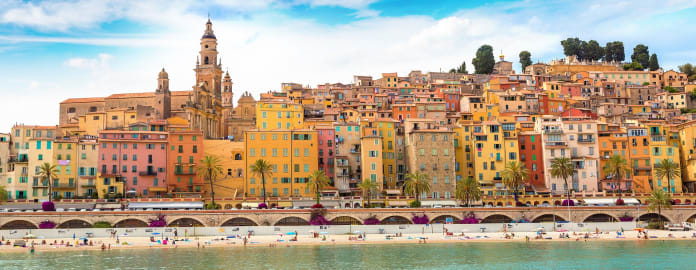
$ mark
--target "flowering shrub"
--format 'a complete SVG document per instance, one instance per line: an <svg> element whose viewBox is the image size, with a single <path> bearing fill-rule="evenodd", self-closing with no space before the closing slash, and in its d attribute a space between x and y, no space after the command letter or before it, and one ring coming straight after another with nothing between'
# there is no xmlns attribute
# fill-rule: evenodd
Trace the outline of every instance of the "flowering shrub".
<svg viewBox="0 0 696 270"><path fill-rule="evenodd" d="M618 206L625 205L624 200L620 198L616 200L615 204Z"/></svg>
<svg viewBox="0 0 696 270"><path fill-rule="evenodd" d="M474 214L473 213L469 213L469 214L459 222L462 224L478 224L480 220L481 219L476 218Z"/></svg>
<svg viewBox="0 0 696 270"><path fill-rule="evenodd" d="M373 216L374 217L370 217L364 221L364 225L376 225L380 224L380 220Z"/></svg>
<svg viewBox="0 0 696 270"><path fill-rule="evenodd" d="M421 202L419 201L413 201L409 203L409 207L413 208L417 208L421 207Z"/></svg>
<svg viewBox="0 0 696 270"><path fill-rule="evenodd" d="M56 227L56 224L54 222L46 220L47 221L42 221L39 225L39 229L52 229Z"/></svg>
<svg viewBox="0 0 696 270"><path fill-rule="evenodd" d="M619 217L619 221L622 222L629 222L633 221L634 217L626 216L622 216L624 217Z"/></svg>
<svg viewBox="0 0 696 270"><path fill-rule="evenodd" d="M429 217L425 214L421 215L423 216L418 216L414 214L414 215L412 218L412 222L415 224L428 224L429 222Z"/></svg>
<svg viewBox="0 0 696 270"><path fill-rule="evenodd" d="M562 202L562 206L574 206L574 202L573 200L569 200L567 199Z"/></svg>
<svg viewBox="0 0 696 270"><path fill-rule="evenodd" d="M47 201L42 203L42 210L46 212L47 211L56 211L55 208L55 206L53 202Z"/></svg>
<svg viewBox="0 0 696 270"><path fill-rule="evenodd" d="M311 208L313 209L320 208L324 208L322 204L313 204Z"/></svg>
<svg viewBox="0 0 696 270"><path fill-rule="evenodd" d="M521 202L517 201L516 204L517 207L523 207L527 205Z"/></svg>
<svg viewBox="0 0 696 270"><path fill-rule="evenodd" d="M159 214L155 219L149 219L149 227L166 227L167 223L164 215Z"/></svg>
<svg viewBox="0 0 696 270"><path fill-rule="evenodd" d="M268 209L268 207L266 203L261 203L258 205L258 209Z"/></svg>
<svg viewBox="0 0 696 270"><path fill-rule="evenodd" d="M326 209L322 208L314 208L313 206L313 208L310 215L310 222L308 222L312 225L329 225L330 222L323 217L326 215Z"/></svg>

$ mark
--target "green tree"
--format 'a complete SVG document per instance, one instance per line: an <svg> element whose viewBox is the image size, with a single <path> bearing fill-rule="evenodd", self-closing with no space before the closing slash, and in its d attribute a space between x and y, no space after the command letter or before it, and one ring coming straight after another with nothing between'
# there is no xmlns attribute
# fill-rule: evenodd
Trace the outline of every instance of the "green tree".
<svg viewBox="0 0 696 270"><path fill-rule="evenodd" d="M525 50L519 53L519 58L522 69L521 69L523 74L526 68L526 67L532 64L531 55L531 53L530 52Z"/></svg>
<svg viewBox="0 0 696 270"><path fill-rule="evenodd" d="M688 63L678 66L678 70L679 68L680 72L685 73L688 78L691 79L693 78L691 78L695 73L696 75L696 67L689 63Z"/></svg>
<svg viewBox="0 0 696 270"><path fill-rule="evenodd" d="M668 92L671 93L676 93L680 91L675 88L671 86L665 86L663 89Z"/></svg>
<svg viewBox="0 0 696 270"><path fill-rule="evenodd" d="M664 228L664 220L662 219L661 210L663 208L672 209L671 196L669 193L665 193L662 189L655 189L651 194L651 196L647 198L648 210L650 211L654 211L657 209L660 220L661 228Z"/></svg>
<svg viewBox="0 0 696 270"><path fill-rule="evenodd" d="M571 185L568 184L568 179L574 175L576 171L575 167L570 158L564 157L554 158L551 162L551 176L561 178L563 179L566 187L568 201L570 201L570 195Z"/></svg>
<svg viewBox="0 0 696 270"><path fill-rule="evenodd" d="M462 73L466 74L467 72L466 67L466 63L464 60L461 65L455 69L456 73Z"/></svg>
<svg viewBox="0 0 696 270"><path fill-rule="evenodd" d="M320 204L321 192L324 189L329 186L329 179L322 170L316 170L311 173L307 183L307 187L315 193L316 197L316 204ZM265 191L265 186L264 189Z"/></svg>
<svg viewBox="0 0 696 270"><path fill-rule="evenodd" d="M49 196L48 200L52 202L52 179L56 179L58 171L57 173L56 165L53 165L47 162L44 163L39 166L39 171L38 175L43 181L47 182L48 188L49 188L48 195Z"/></svg>
<svg viewBox="0 0 696 270"><path fill-rule="evenodd" d="M604 48L595 40L591 40L584 46L583 51L584 59L587 60L593 61L597 61L601 60L604 56L605 55Z"/></svg>
<svg viewBox="0 0 696 270"><path fill-rule="evenodd" d="M623 42L619 41L615 41L613 42L608 42L605 47L605 54L604 61L610 62L612 61L621 62L625 60L625 54L624 49Z"/></svg>
<svg viewBox="0 0 696 270"><path fill-rule="evenodd" d="M6 202L8 198L8 194L7 191L4 186L0 186L0 205L2 202Z"/></svg>
<svg viewBox="0 0 696 270"><path fill-rule="evenodd" d="M639 44L634 47L632 56L631 57L632 62L637 62L641 64L641 66L646 67L648 66L650 56L648 46L646 46L642 44Z"/></svg>
<svg viewBox="0 0 696 270"><path fill-rule="evenodd" d="M255 175L260 176L261 176L262 180L262 187L263 201L265 205L266 203L266 199L267 195L265 183L265 178L268 176L272 176L273 172L272 165L267 161L262 159L258 159L257 161L250 166L250 172Z"/></svg>
<svg viewBox="0 0 696 270"><path fill-rule="evenodd" d="M631 168L627 160L623 156L619 155L613 155L607 160L603 169L604 172L607 177L611 176L612 180L619 181L618 189L619 193L619 199L620 197L621 188L620 186L620 182L623 178L631 173Z"/></svg>
<svg viewBox="0 0 696 270"><path fill-rule="evenodd" d="M464 202L467 207L470 206L470 201L477 201L481 199L481 191L479 182L472 177L467 177L465 180L457 182L456 186L455 195L456 198L461 201Z"/></svg>
<svg viewBox="0 0 696 270"><path fill-rule="evenodd" d="M659 179L666 178L668 185L668 192L671 193L673 192L671 184L671 180L677 177L681 177L681 173L679 165L678 165L669 159L662 159L657 165L655 169L656 177Z"/></svg>
<svg viewBox="0 0 696 270"><path fill-rule="evenodd" d="M524 164L514 161L510 161L512 162L507 163L502 173L502 181L504 186L508 189L513 189L513 193L516 204L518 200L518 191L520 187L524 185L529 176L529 171L524 166Z"/></svg>
<svg viewBox="0 0 696 270"><path fill-rule="evenodd" d="M629 64L624 64L623 67L624 70L639 71L645 70L644 69L644 68L640 63L636 62L633 62Z"/></svg>
<svg viewBox="0 0 696 270"><path fill-rule="evenodd" d="M417 202L421 202L419 198L422 193L428 193L431 189L431 185L429 181L429 176L426 174L418 171L414 173L408 173L406 176L406 180L404 183L404 192L407 194L415 197Z"/></svg>
<svg viewBox="0 0 696 270"><path fill-rule="evenodd" d="M476 74L491 74L495 63L495 60L493 54L493 48L489 45L483 45L476 51L476 57L471 61L474 66Z"/></svg>
<svg viewBox="0 0 696 270"><path fill-rule="evenodd" d="M200 177L204 179L208 182L210 186L211 198L211 205L207 207L209 207L212 209L217 209L218 207L215 201L214 182L216 181L218 176L222 174L222 167L220 163L221 162L219 158L215 156L208 155L203 157L203 159L199 161L199 163L196 168L196 174Z"/></svg>
<svg viewBox="0 0 696 270"><path fill-rule="evenodd" d="M650 71L655 71L659 69L660 67L658 61L657 55L654 52L650 57L648 67Z"/></svg>
<svg viewBox="0 0 696 270"><path fill-rule="evenodd" d="M367 207L371 207L371 198L375 192L379 190L377 183L371 180L366 178L358 185L358 188L362 191L362 195L367 198Z"/></svg>
<svg viewBox="0 0 696 270"><path fill-rule="evenodd" d="M582 46L583 46L582 42L579 38L575 37L576 38L567 38L567 39L560 42L563 48L564 54L564 55L568 56L572 56L574 55L579 57L577 58L580 58L582 54Z"/></svg>

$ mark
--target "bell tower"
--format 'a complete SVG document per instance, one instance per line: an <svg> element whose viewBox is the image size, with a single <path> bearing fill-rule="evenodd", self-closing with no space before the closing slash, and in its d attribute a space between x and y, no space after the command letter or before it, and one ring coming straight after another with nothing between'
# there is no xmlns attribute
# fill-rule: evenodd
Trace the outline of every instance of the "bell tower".
<svg viewBox="0 0 696 270"><path fill-rule="evenodd" d="M171 93L169 89L169 83L168 74L163 67L158 76L158 85L155 94L155 103L154 105L159 119L166 119L170 117L171 107Z"/></svg>
<svg viewBox="0 0 696 270"><path fill-rule="evenodd" d="M224 117L225 119L230 117L234 108L233 103L233 97L234 95L232 90L233 84L229 72L226 72L222 82L222 105L224 112L225 110Z"/></svg>
<svg viewBox="0 0 696 270"><path fill-rule="evenodd" d="M197 65L195 71L196 71L197 85L202 83L206 84L206 89L218 99L221 97L221 82L222 74L221 65L218 57L217 44L217 40L212 28L212 22L208 19L205 30L200 42L201 47L199 53L200 61Z"/></svg>

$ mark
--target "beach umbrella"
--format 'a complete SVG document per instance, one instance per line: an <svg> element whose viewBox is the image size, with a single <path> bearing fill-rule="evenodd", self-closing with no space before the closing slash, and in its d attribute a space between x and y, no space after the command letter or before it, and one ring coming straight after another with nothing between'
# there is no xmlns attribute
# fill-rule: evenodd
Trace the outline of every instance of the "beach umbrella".
<svg viewBox="0 0 696 270"><path fill-rule="evenodd" d="M237 237L233 236L227 236L226 238L228 239L235 238Z"/></svg>
<svg viewBox="0 0 696 270"><path fill-rule="evenodd" d="M294 232L290 232L286 233L286 235L296 235L296 233Z"/></svg>
<svg viewBox="0 0 696 270"><path fill-rule="evenodd" d="M540 227L535 230L539 231L543 231L545 229L542 227Z"/></svg>
<svg viewBox="0 0 696 270"><path fill-rule="evenodd" d="M152 235L160 235L160 233L158 232L153 232Z"/></svg>
<svg viewBox="0 0 696 270"><path fill-rule="evenodd" d="M359 234L362 232L360 231L354 231L354 234Z"/></svg>
<svg viewBox="0 0 696 270"><path fill-rule="evenodd" d="M328 232L320 232L320 234L324 235L328 234Z"/></svg>
<svg viewBox="0 0 696 270"><path fill-rule="evenodd" d="M29 234L25 235L25 238L35 238L36 236L32 234Z"/></svg>
<svg viewBox="0 0 696 270"><path fill-rule="evenodd" d="M88 239L84 237L80 237L79 240L86 240Z"/></svg>

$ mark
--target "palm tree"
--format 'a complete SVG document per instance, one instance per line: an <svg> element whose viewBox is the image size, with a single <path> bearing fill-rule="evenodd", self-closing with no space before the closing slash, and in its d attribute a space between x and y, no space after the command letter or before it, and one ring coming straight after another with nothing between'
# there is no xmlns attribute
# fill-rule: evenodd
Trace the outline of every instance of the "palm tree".
<svg viewBox="0 0 696 270"><path fill-rule="evenodd" d="M455 197L461 201L463 201L467 207L470 206L470 201L476 201L480 200L481 196L481 191L479 182L472 177L468 177L463 181L457 182L455 194Z"/></svg>
<svg viewBox="0 0 696 270"><path fill-rule="evenodd" d="M217 206L215 202L215 197L214 186L213 184L216 180L218 176L222 174L222 167L220 163L221 162L219 158L215 156L207 155L200 161L196 168L196 173L198 177L204 178L208 182L210 186L211 196L211 203L210 207L213 209L217 209Z"/></svg>
<svg viewBox="0 0 696 270"><path fill-rule="evenodd" d="M272 174L272 165L267 161L262 159L258 159L255 163L250 166L250 171L255 175L261 176L262 180L263 196L263 203L266 204L266 198L265 177L267 176L271 176Z"/></svg>
<svg viewBox="0 0 696 270"><path fill-rule="evenodd" d="M661 189L655 189L651 194L651 196L647 198L648 208L649 211L653 211L657 209L660 221L663 228L664 222L662 218L661 211L662 208L672 209L671 198L670 194L665 192Z"/></svg>
<svg viewBox="0 0 696 270"><path fill-rule="evenodd" d="M519 187L523 185L529 176L529 172L522 163L511 161L506 166L502 173L502 179L503 183L508 189L513 188L515 203L517 203L518 199L518 191Z"/></svg>
<svg viewBox="0 0 696 270"><path fill-rule="evenodd" d="M404 183L404 191L405 193L415 197L417 202L420 203L419 197L422 193L426 193L430 192L431 186L429 180L428 182L429 177L427 174L420 172L414 173L409 173L405 176L407 180Z"/></svg>
<svg viewBox="0 0 696 270"><path fill-rule="evenodd" d="M367 201L368 208L371 204L370 200L373 194L373 192L378 191L378 187L377 183L369 179L364 179L358 186L362 191L364 197L366 197L368 202Z"/></svg>
<svg viewBox="0 0 696 270"><path fill-rule="evenodd" d="M45 162L47 163L43 163L39 168L39 171L38 176L48 183L49 192L48 193L49 198L49 202L52 201L52 184L51 180L56 178L58 173L55 165L49 164L51 163Z"/></svg>
<svg viewBox="0 0 696 270"><path fill-rule="evenodd" d="M1 186L0 187L0 203L5 202L7 201L8 195L7 191L6 191L5 187Z"/></svg>
<svg viewBox="0 0 696 270"><path fill-rule="evenodd" d="M566 187L567 194L568 204L570 203L570 191L571 187L568 183L568 178L572 177L575 173L575 167L570 158L564 157L554 158L551 162L551 176L561 178L563 179Z"/></svg>
<svg viewBox="0 0 696 270"><path fill-rule="evenodd" d="M329 186L329 179L322 170L316 170L310 174L309 179L307 183L307 186L316 193L316 204L320 204L320 197L321 189L322 191L325 187Z"/></svg>
<svg viewBox="0 0 696 270"><path fill-rule="evenodd" d="M656 176L658 179L667 178L668 188L668 193L672 193L671 183L671 179L682 176L681 175L680 167L675 163L669 159L662 159L655 169Z"/></svg>
<svg viewBox="0 0 696 270"><path fill-rule="evenodd" d="M603 169L603 170L607 177L611 176L613 180L619 181L618 187L619 195L619 200L621 197L621 186L620 182L623 177L631 173L631 168L627 160L623 157L619 155L612 155L607 161Z"/></svg>

